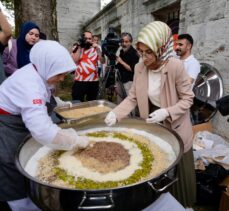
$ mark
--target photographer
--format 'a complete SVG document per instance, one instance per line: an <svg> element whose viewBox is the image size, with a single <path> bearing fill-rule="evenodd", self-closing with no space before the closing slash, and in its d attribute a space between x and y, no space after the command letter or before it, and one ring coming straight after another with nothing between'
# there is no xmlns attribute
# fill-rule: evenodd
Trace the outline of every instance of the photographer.
<svg viewBox="0 0 229 211"><path fill-rule="evenodd" d="M75 72L75 80L72 89L72 99L75 100L80 100L81 102L95 100L97 97L99 86L97 67L98 60L99 61L104 64L104 59L101 54L101 50L97 44L93 42L92 37L92 33L88 31L86 31L78 41L78 42L75 48L72 53L72 57L76 64L77 64L77 68Z"/></svg>
<svg viewBox="0 0 229 211"><path fill-rule="evenodd" d="M122 48L119 55L116 59L117 65L117 69L119 70L120 76L120 80L125 90L123 90L120 83L116 82L117 102L118 104L125 98L129 91L131 87L133 79L134 73L134 68L136 64L137 64L139 60L139 56L136 50L133 48L132 43L133 39L130 33L121 33L121 46Z"/></svg>

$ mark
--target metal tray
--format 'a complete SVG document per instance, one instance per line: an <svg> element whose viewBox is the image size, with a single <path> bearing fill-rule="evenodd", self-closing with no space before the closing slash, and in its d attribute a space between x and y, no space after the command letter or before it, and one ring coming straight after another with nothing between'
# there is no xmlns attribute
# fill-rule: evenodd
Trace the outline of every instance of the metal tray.
<svg viewBox="0 0 229 211"><path fill-rule="evenodd" d="M83 117L77 118L67 118L60 114L62 113L60 112L74 110L81 108L86 108L91 107L98 106L102 105L108 107L112 109L117 106L117 105L108 101L104 100L93 100L95 101L91 101L79 103L72 104L74 105L71 108L67 107L56 107L54 110L54 111L59 118L64 122L66 122L70 124L72 123L79 122L79 121L82 122L90 120L96 118L101 118L105 117L105 115L109 112L107 111L91 115L87 115Z"/></svg>

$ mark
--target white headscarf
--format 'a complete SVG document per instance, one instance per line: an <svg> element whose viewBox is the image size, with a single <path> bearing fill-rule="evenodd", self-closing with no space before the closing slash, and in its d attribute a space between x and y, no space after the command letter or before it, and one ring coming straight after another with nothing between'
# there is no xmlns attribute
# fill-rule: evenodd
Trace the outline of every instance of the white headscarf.
<svg viewBox="0 0 229 211"><path fill-rule="evenodd" d="M43 41L40 41L32 47L30 54L30 60L31 62L35 67L38 73L45 82L50 78L59 74L65 73L67 72L71 72L76 69L76 66L72 58L66 48L65 48L57 42L55 41L45 40L41 40Z"/></svg>

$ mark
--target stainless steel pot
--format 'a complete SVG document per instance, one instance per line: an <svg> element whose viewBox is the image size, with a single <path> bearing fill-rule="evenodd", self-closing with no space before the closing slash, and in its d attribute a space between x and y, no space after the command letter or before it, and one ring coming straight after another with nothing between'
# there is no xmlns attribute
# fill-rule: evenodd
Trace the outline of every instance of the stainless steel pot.
<svg viewBox="0 0 229 211"><path fill-rule="evenodd" d="M159 195L166 190L177 180L176 175L176 166L183 152L183 144L179 136L173 132L160 125L154 124L146 124L144 120L126 119L114 127L118 127L133 128L151 133L159 137L171 145L176 155L176 160L166 169L158 175L148 180L126 186L111 189L95 190L86 190L62 188L55 186L46 184L39 181L25 172L24 168L27 162L42 145L41 145L31 138L27 138L17 151L16 160L16 164L20 172L25 176L26 180L28 194L36 205L43 210L57 211L94 210L108 210L129 211L140 210L146 207L156 200ZM90 128L105 127L103 120L97 120L92 121L79 124L61 125L64 127L73 127L77 130L82 130Z"/></svg>

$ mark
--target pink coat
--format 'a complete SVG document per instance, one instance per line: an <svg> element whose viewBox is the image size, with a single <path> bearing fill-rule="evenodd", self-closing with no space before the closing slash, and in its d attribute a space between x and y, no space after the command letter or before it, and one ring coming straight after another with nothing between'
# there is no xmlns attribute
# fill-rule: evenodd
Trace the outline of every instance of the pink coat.
<svg viewBox="0 0 229 211"><path fill-rule="evenodd" d="M188 76L181 61L175 58L170 58L163 68L161 72L161 93L160 98L161 108L166 108L170 115L164 122L165 126L175 131L179 134L183 141L184 145L184 152L186 152L192 147L193 139L192 125L190 120L190 116L189 109L193 102L194 93L192 91L192 87ZM125 117L138 105L140 113L140 117L146 119L149 115L148 83L148 72L143 62L139 62L135 67L135 72L133 84L126 99L113 110L117 117L118 121Z"/></svg>

